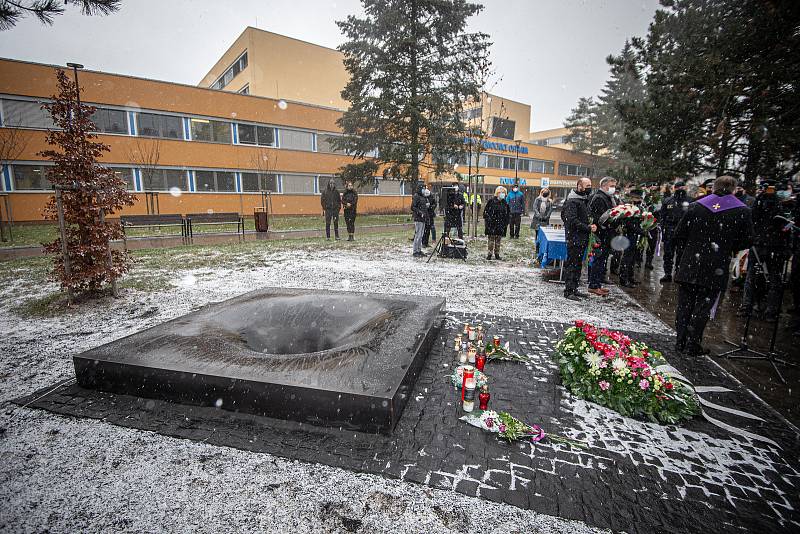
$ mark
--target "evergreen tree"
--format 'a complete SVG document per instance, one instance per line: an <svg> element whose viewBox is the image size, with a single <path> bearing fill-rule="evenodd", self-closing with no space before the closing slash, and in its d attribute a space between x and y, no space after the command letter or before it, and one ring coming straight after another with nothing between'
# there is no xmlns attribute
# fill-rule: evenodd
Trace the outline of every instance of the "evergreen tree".
<svg viewBox="0 0 800 534"><path fill-rule="evenodd" d="M53 25L54 17L63 14L66 5L71 3L80 5L83 15L107 15L119 10L121 4L120 0L0 0L0 31L13 28L21 18L27 15L34 15L42 24Z"/></svg>
<svg viewBox="0 0 800 534"><path fill-rule="evenodd" d="M53 97L53 102L42 106L49 111L58 129L50 130L46 136L47 144L59 148L38 153L56 164L48 170L48 178L53 185L63 187L62 198L69 272L65 269L61 237L44 247L47 252L54 255L54 275L63 288L74 291L97 291L103 283L115 280L128 270L130 259L126 252L110 249L110 240L123 238L119 223L104 218L123 208L134 204L134 196L127 192L125 182L109 169L98 164L97 159L110 148L105 144L94 140L96 128L90 119L95 107L77 104L77 86L60 69L57 73L59 93ZM46 216L54 221L58 219L56 199L52 197L46 208Z"/></svg>
<svg viewBox="0 0 800 534"><path fill-rule="evenodd" d="M464 102L478 97L481 84L480 74L488 62L488 36L483 33L467 33L466 28L468 18L481 11L482 6L463 0L363 0L365 18L353 16L337 23L349 41L340 46L350 78L341 95L351 105L338 122L345 135L335 139L334 145L359 159L377 150L376 162L382 166L384 177L410 181L414 190L420 177L420 166L430 166L437 174L445 171L447 159L462 152L464 126L461 113Z"/></svg>
<svg viewBox="0 0 800 534"><path fill-rule="evenodd" d="M592 97L581 97L578 101L577 106L572 109L571 113L564 122L564 126L569 132L564 141L572 145L574 150L587 153L591 156L592 166L596 175L604 170L599 168L602 159L598 157L606 147L600 141L601 136L598 136L599 107Z"/></svg>

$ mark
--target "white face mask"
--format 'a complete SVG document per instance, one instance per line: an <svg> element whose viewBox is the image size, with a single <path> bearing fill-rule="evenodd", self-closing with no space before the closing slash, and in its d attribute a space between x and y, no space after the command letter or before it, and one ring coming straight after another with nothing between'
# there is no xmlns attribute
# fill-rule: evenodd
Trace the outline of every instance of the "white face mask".
<svg viewBox="0 0 800 534"><path fill-rule="evenodd" d="M512 190L512 191L517 192L518 190L518 188L514 187Z"/></svg>
<svg viewBox="0 0 800 534"><path fill-rule="evenodd" d="M423 189L422 192L423 196L428 197L431 193L429 189Z"/></svg>
<svg viewBox="0 0 800 534"><path fill-rule="evenodd" d="M504 193L500 193L498 197L499 199L504 200L506 198L506 194Z"/></svg>
<svg viewBox="0 0 800 534"><path fill-rule="evenodd" d="M616 191L616 188L613 186L612 186L608 188L608 193L609 195L613 195Z"/></svg>

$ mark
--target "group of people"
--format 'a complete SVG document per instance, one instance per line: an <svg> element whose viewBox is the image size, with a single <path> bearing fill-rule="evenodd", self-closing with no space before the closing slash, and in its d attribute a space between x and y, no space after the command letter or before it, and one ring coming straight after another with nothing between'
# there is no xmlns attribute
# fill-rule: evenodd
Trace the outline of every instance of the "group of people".
<svg viewBox="0 0 800 534"><path fill-rule="evenodd" d="M355 222L357 214L358 194L355 190L353 182L349 181L345 183L345 192L341 195L337 188L335 182L332 178L328 183L326 190L322 192L320 201L325 220L326 234L326 239L331 240L331 225L333 225L335 240L340 241L338 219L339 213L343 210L348 236L348 241L354 241L355 227Z"/></svg>
<svg viewBox="0 0 800 534"><path fill-rule="evenodd" d="M720 302L729 284L732 260L747 251L747 276L744 282L744 296L739 314L746 315L757 309L768 322L777 320L788 259L792 257L791 282L795 313L800 313L800 238L791 222L800 220L800 202L795 202L791 182L762 181L756 197L749 196L734 177L722 176L703 183L692 198L688 195L686 182L679 180L663 191L656 185L647 190L632 188L619 198L614 177L604 177L594 193L589 178L580 179L565 201L562 213L566 236L567 258L564 263L565 297L572 300L606 296L609 291L604 286L612 283L607 278L609 259L612 271L618 271L620 286L631 287L636 285L634 274L637 263L652 269L659 229L643 230L637 217L611 218L608 213L624 200L654 214L660 231L663 248L664 275L660 280L661 284L678 283L678 298L676 312L677 350L694 356L708 353L701 344L705 328ZM588 271L588 294L578 290L591 234L596 236ZM647 247L637 247L637 241L649 231Z"/></svg>

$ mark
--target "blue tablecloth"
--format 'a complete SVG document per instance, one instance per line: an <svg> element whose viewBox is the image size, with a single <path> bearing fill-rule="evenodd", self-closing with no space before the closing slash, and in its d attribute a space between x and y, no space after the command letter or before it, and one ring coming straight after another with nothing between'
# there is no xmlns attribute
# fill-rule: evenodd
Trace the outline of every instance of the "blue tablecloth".
<svg viewBox="0 0 800 534"><path fill-rule="evenodd" d="M567 250L564 230L547 227L539 227L537 235L537 255L539 260L539 264L544 267L553 260L565 260L567 257Z"/></svg>

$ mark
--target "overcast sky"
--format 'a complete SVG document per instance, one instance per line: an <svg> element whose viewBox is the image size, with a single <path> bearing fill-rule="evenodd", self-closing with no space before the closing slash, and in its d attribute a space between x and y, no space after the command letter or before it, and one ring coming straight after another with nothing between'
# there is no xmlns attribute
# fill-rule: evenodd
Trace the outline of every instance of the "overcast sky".
<svg viewBox="0 0 800 534"><path fill-rule="evenodd" d="M108 17L84 17L72 6L50 26L44 26L32 18L25 19L10 31L0 32L0 57L56 64L72 61L83 63L86 68L191 84L196 84L247 25L335 48L343 41L335 22L361 9L358 0L168 0L122 0L123 9ZM483 12L471 21L472 29L486 32L491 36L493 61L498 80L493 90L496 94L532 105L532 130L559 128L579 97L598 94L607 77L606 55L619 52L627 37L645 34L658 4L657 0L485 0Z"/></svg>

